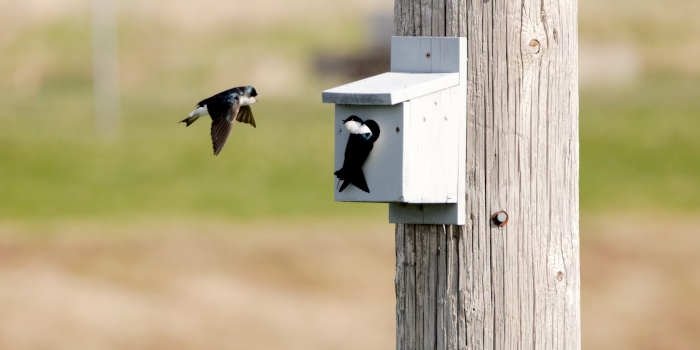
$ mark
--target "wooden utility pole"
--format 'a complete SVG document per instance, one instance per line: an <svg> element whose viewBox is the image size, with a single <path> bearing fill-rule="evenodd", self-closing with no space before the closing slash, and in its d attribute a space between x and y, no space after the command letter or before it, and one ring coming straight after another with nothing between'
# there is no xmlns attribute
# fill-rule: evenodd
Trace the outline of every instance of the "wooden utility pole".
<svg viewBox="0 0 700 350"><path fill-rule="evenodd" d="M119 99L119 76L117 52L117 12L115 0L92 0L92 40L93 62L93 87L95 118L95 124L98 133L104 135L112 135L115 131L119 121Z"/></svg>
<svg viewBox="0 0 700 350"><path fill-rule="evenodd" d="M396 225L396 245L397 349L544 349L563 350L580 349L579 177L577 0L395 0L395 35L462 36L468 39L467 104L467 226L426 225ZM506 225L500 227L492 216L501 211L508 213Z"/></svg>

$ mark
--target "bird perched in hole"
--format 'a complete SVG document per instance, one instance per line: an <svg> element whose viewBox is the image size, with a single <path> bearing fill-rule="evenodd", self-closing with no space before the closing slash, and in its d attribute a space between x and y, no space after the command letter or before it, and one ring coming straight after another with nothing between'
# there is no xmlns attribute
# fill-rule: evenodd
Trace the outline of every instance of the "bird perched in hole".
<svg viewBox="0 0 700 350"><path fill-rule="evenodd" d="M370 153L376 140L378 139L380 133L379 126L375 121L371 120L364 121L354 114L343 121L345 128L349 131L350 135L346 146L343 167L335 172L334 175L343 182L339 190L340 193L351 184L365 192L370 193L362 168Z"/></svg>
<svg viewBox="0 0 700 350"><path fill-rule="evenodd" d="M203 100L197 104L195 109L190 113L188 117L181 121L189 127L193 123L201 116L208 114L212 118L211 133L214 155L218 155L221 151L226 142L235 121L249 124L256 128L256 125L250 105L256 102L257 90L252 86L243 86L230 89L222 92Z"/></svg>

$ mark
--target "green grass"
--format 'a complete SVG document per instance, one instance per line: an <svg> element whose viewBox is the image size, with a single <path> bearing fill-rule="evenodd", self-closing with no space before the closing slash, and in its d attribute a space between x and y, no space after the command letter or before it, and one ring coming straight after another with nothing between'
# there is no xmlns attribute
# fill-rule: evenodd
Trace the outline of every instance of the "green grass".
<svg viewBox="0 0 700 350"><path fill-rule="evenodd" d="M700 102L697 98L700 94L700 79L676 76L650 77L624 91L583 91L581 98L581 190L582 209L589 212L608 212L612 210L631 211L659 211L687 213L700 210L700 139L697 133L700 128Z"/></svg>
<svg viewBox="0 0 700 350"><path fill-rule="evenodd" d="M311 27L287 28L283 25L251 34L259 37L255 42L223 34L202 41L175 28L145 27L126 23L120 33L120 57L122 68L122 117L116 136L104 138L96 135L92 115L89 38L84 34L88 23L78 19L67 19L20 35L11 47L15 56L3 58L8 73L27 56L52 56L52 63L44 67L36 91L13 91L0 97L0 104L10 107L0 114L0 163L5 165L0 173L0 219L32 220L37 219L153 216L212 216L243 220L264 218L317 217L348 215L387 215L383 206L344 205L333 203L331 106L320 104L321 83L316 79L295 82L288 97L266 97L266 86L257 86L263 95L254 107L258 128L240 125L234 129L225 149L218 158L212 157L208 119L187 128L178 123L199 99L247 79L245 63L271 52L296 65L305 73L311 69L302 63L309 61L315 51L330 45L329 34L321 31L315 38ZM355 23L335 23L349 44L360 45Z"/></svg>
<svg viewBox="0 0 700 350"><path fill-rule="evenodd" d="M351 20L313 25L281 24L252 33L256 40L243 40L233 35L207 33L207 38L160 24L122 23L120 34L120 62L122 69L122 118L116 135L107 139L95 135L92 117L89 22L79 18L69 18L25 31L7 46L7 54L0 59L0 73L11 78L1 82L0 111L0 220L44 220L74 218L127 218L156 216L199 217L208 216L238 220L286 218L330 218L348 215L386 217L386 205L341 204L333 202L331 107L320 103L320 91L334 83L315 77L309 63L316 51L361 46L362 25ZM700 78L661 73L648 75L624 91L581 91L581 201L584 214L598 214L613 210L636 211L694 212L700 209L700 165L698 161L700 120ZM263 95L254 108L259 127L237 126L220 158L211 157L208 120L187 128L177 124L199 98L252 77L246 65L261 57L274 57L301 71L302 80L282 87L291 92L266 98L264 91L280 86L257 86ZM333 39L343 37L341 44Z"/></svg>
<svg viewBox="0 0 700 350"><path fill-rule="evenodd" d="M42 128L31 137L25 136L34 131L22 123L16 123L2 132L0 162L12 165L0 174L1 183L12 185L0 187L0 214L13 218L119 215L137 215L141 213L167 215L216 215L241 219L278 216L340 215L340 207L332 202L331 134L328 130L329 109L319 105L287 101L260 103L255 108L259 120L257 130L243 125L234 129L230 140L220 158L211 157L208 122L198 123L186 129L173 120L161 121L133 118L126 119L122 126L123 134L114 140L101 141L92 135L91 123L87 120L70 128L71 132L54 133L48 128ZM367 213L367 209L355 205L353 210Z"/></svg>

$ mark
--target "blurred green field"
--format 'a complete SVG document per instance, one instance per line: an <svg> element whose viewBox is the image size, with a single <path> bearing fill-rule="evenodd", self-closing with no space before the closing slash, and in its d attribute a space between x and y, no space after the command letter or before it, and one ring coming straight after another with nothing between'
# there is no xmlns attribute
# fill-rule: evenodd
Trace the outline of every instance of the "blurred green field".
<svg viewBox="0 0 700 350"><path fill-rule="evenodd" d="M318 0L218 1L119 1L120 123L111 135L96 134L93 113L90 0L0 1L0 282L0 349L159 349L245 348L326 349L385 349L394 343L394 256L392 226L386 223L386 205L333 203L331 107L320 103L320 92L348 78L319 76L311 65L317 53L358 53L367 45L367 17L380 11L391 14L392 0L358 0L347 2ZM697 214L700 210L700 60L700 2L693 0L652 1L648 0L580 0L581 109L581 251L583 343L594 349L694 349L700 319L696 300L700 287ZM199 99L231 86L253 82L262 96L254 107L258 129L237 125L220 158L212 157L208 119L186 129L179 123Z"/></svg>
<svg viewBox="0 0 700 350"><path fill-rule="evenodd" d="M320 88L324 83L315 78L306 62L333 42L329 33L284 23L250 32L254 40L222 32L205 34L125 21L121 25L119 43L122 87L121 122L114 135L96 135L93 117L89 23L86 18L65 18L52 23L42 24L19 35L5 47L8 54L2 58L2 75L20 78L3 82L7 92L1 96L0 161L4 166L0 176L0 218L24 220L62 218L111 218L149 216L218 216L241 220L274 217L338 216L342 214L372 215L373 210L366 206L341 206L332 202L331 107L320 104ZM255 83L261 95L254 109L258 123L257 130L243 125L235 128L224 152L217 159L211 155L208 119L187 128L177 122L187 115L198 100L231 86ZM360 32L356 23L340 21L330 28L351 46L358 46ZM288 67L287 78L279 77L277 61ZM268 84L255 82L255 70L261 71ZM31 57L42 57L42 62L31 66ZM31 78L39 80L32 86Z"/></svg>
<svg viewBox="0 0 700 350"><path fill-rule="evenodd" d="M599 214L627 212L687 215L700 210L700 139L697 134L700 129L700 79L669 75L659 77L649 76L642 82L621 91L583 91L581 98L581 205L584 214Z"/></svg>
<svg viewBox="0 0 700 350"><path fill-rule="evenodd" d="M328 16L315 21L275 20L243 26L232 21L217 25L179 25L176 20L153 20L145 15L122 15L119 24L119 58L121 73L121 122L113 136L96 135L93 121L90 22L86 11L77 11L18 27L1 40L0 93L0 164L0 220L25 221L69 218L212 217L245 220L316 217L329 218L351 215L381 218L387 215L382 205L337 204L332 201L332 137L330 131L331 107L320 103L320 90L342 81L342 77L318 77L310 63L317 52L361 50L367 27L357 12ZM700 75L693 72L694 66L667 65L668 60L655 54L656 45L663 41L670 52L689 52L693 38L679 35L671 44L661 35L649 36L635 29L639 21L634 17L620 20L614 29L609 23L593 21L603 3L595 2L581 9L582 65L586 64L587 42L623 42L640 56L641 72L625 82L605 85L583 84L581 94L581 204L584 215L603 215L611 211L692 213L700 209L700 141L695 132L700 129ZM199 99L229 87L253 82L262 95L254 108L259 128L236 127L221 157L212 157L207 120L187 129L177 124ZM673 17L652 18L648 25L664 28ZM640 6L642 12L653 13L654 6Z"/></svg>

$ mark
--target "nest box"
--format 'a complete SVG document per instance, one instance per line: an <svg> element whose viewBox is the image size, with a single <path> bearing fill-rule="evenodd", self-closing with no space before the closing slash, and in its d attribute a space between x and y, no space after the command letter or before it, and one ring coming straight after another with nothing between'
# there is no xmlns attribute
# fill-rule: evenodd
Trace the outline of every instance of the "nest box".
<svg viewBox="0 0 700 350"><path fill-rule="evenodd" d="M466 40L462 38L428 37L393 37L391 48L391 71L324 91L323 102L335 104L335 171L342 167L350 133L342 122L354 114L365 121L374 120L379 126L380 134L362 167L369 193L351 185L339 192L340 180L336 178L334 200L344 202L390 202L390 222L416 224L465 224L465 209L466 87Z"/></svg>

